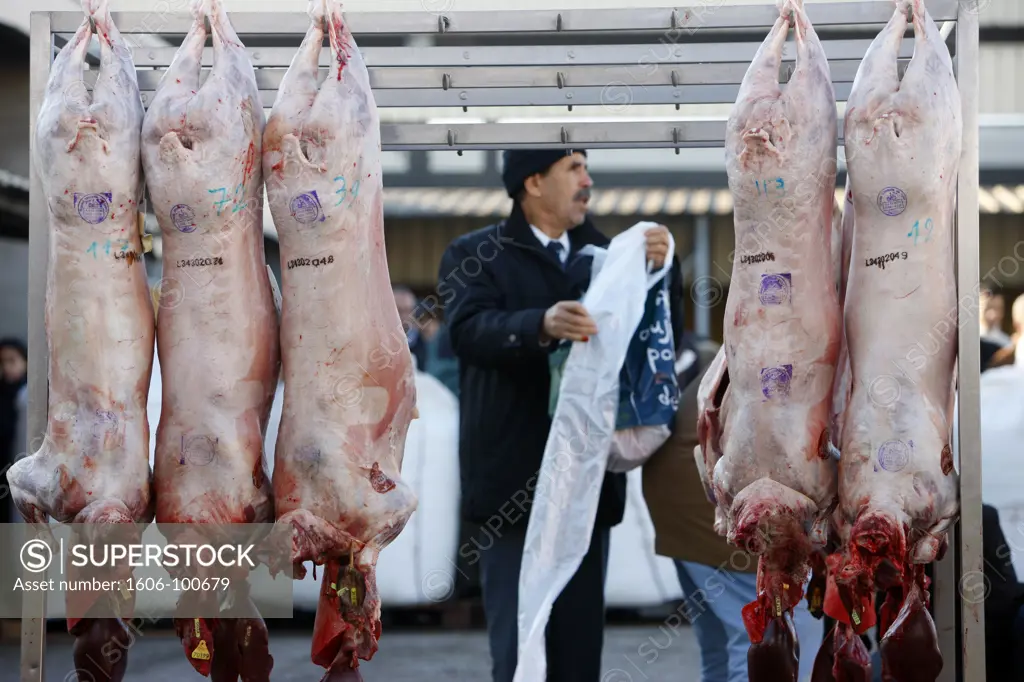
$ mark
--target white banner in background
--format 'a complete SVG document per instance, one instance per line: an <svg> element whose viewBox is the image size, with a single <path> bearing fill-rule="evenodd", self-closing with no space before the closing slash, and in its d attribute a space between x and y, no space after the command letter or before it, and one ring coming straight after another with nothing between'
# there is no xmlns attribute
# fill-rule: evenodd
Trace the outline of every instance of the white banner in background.
<svg viewBox="0 0 1024 682"><path fill-rule="evenodd" d="M519 584L518 610L518 661L514 682L537 682L546 679L545 630L553 603L574 574L589 548L602 483L615 428L619 394L619 375L634 333L643 316L648 290L666 276L674 254L674 242L670 236L669 252L662 270L647 274L645 231L657 224L642 221L614 238L606 250L588 246L594 255L591 284L582 301L599 330L587 343L573 343L563 371L558 400L541 467L528 526Z"/></svg>

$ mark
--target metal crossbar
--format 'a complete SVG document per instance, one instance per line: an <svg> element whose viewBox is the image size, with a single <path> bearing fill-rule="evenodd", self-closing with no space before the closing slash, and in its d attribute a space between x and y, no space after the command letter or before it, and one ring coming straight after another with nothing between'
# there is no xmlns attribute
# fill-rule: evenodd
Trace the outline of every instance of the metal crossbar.
<svg viewBox="0 0 1024 682"><path fill-rule="evenodd" d="M383 150L503 149L511 147L664 148L723 147L726 120L697 120L684 114L643 116L644 106L678 111L684 106L708 104L731 105L753 53L778 16L775 4L724 6L725 0L705 0L700 6L611 10L347 13L346 18L358 44L363 35L440 36L470 36L471 46L362 47L382 121ZM928 11L947 37L955 29L954 59L963 103L963 149L958 183L956 269L960 304L958 413L961 516L950 537L951 551L937 564L933 595L940 646L945 662L940 682L983 682L985 678L983 603L960 591L958 576L982 575L981 490L978 304L978 0L928 0ZM29 305L29 443L44 435L46 425L48 352L44 321L49 234L46 199L34 168L31 189ZM151 12L115 12L112 19L131 43L145 105L192 22L190 14L158 11ZM55 50L83 21L79 12L32 12L31 21L30 142ZM814 27L876 31L890 19L894 6L891 0L805 4ZM310 22L304 12L240 12L229 17L240 38L295 46L306 33ZM484 119L483 123L429 123L427 113L416 120L389 120L389 110L459 109L505 110L527 107L567 107L562 117L527 123ZM21 682L41 682L44 678L46 593L35 592L24 599ZM822 38L838 101L845 101L869 40ZM248 48L265 107L271 105L296 48L275 45ZM494 35L545 36L545 45L494 46ZM581 35L629 36L630 44L575 44ZM788 44L779 76L784 83L792 71L795 50ZM913 52L913 39L905 38L900 52L903 68ZM636 34L650 34L651 44L636 44ZM550 45L551 36L565 36L566 45ZM723 35L723 41L690 40L699 37ZM330 66L329 51L321 54L321 67ZM211 65L212 50L207 49L203 64ZM94 83L96 72L88 72L85 83ZM734 40L753 31L747 41ZM842 117L837 142L842 143Z"/></svg>

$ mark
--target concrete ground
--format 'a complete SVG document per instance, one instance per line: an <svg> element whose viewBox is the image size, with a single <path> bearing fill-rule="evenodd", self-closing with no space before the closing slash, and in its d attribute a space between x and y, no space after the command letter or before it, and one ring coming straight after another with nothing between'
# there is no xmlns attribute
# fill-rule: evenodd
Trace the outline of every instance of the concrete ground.
<svg viewBox="0 0 1024 682"><path fill-rule="evenodd" d="M446 631L435 629L397 628L384 632L375 659L360 665L365 682L490 682L490 666L486 635L483 630ZM607 627L601 682L699 682L700 657L692 629L687 626L673 628L660 622L640 625L616 625ZM167 630L143 630L129 650L129 664L125 682L183 682L204 680L188 664L177 639ZM271 647L275 662L272 677L273 682L318 682L324 671L309 661L310 635L295 631L271 631ZM72 638L59 632L51 632L48 637L44 682L94 682L88 679L76 680L72 658ZM20 654L16 643L0 647L0 682L16 682Z"/></svg>

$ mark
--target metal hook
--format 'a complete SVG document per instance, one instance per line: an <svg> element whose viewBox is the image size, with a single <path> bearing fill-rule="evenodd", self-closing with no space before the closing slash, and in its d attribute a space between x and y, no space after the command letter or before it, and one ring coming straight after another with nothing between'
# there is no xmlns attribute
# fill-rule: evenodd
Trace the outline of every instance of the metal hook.
<svg viewBox="0 0 1024 682"><path fill-rule="evenodd" d="M90 32L94 34L97 33L97 30L95 17L89 15L88 19L90 30Z"/></svg>
<svg viewBox="0 0 1024 682"><path fill-rule="evenodd" d="M569 140L568 132L564 126L561 126L560 133L561 141L563 144L567 144Z"/></svg>
<svg viewBox="0 0 1024 682"><path fill-rule="evenodd" d="M673 9L671 13L671 18L670 22L671 24L671 28L674 29L678 28L678 11Z"/></svg>
<svg viewBox="0 0 1024 682"><path fill-rule="evenodd" d="M678 80L678 76L677 72L673 69L671 72L671 82L674 88L679 86Z"/></svg>
<svg viewBox="0 0 1024 682"><path fill-rule="evenodd" d="M558 72L556 77L557 83L557 87L562 90L565 86L566 79L565 78L565 74L562 72Z"/></svg>
<svg viewBox="0 0 1024 682"><path fill-rule="evenodd" d="M452 81L450 74L446 73L442 77L442 86L443 90L447 91L451 87Z"/></svg>
<svg viewBox="0 0 1024 682"><path fill-rule="evenodd" d="M445 33L450 25L450 21L447 16L442 15L438 17L438 31L441 33Z"/></svg>
<svg viewBox="0 0 1024 682"><path fill-rule="evenodd" d="M561 32L563 29L563 22L562 15L560 12L557 16L556 21L556 31Z"/></svg>
<svg viewBox="0 0 1024 682"><path fill-rule="evenodd" d="M673 128L672 136L673 140L673 144L675 145L675 154L678 155L680 154L680 150L678 146L679 142L679 132L678 128Z"/></svg>

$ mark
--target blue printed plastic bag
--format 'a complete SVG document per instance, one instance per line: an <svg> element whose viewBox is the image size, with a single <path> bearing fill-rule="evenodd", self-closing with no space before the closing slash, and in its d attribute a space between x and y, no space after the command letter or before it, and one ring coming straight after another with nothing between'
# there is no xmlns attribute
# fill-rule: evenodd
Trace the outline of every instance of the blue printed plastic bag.
<svg viewBox="0 0 1024 682"><path fill-rule="evenodd" d="M664 277L659 284L649 290L644 315L630 344L620 376L620 398L616 426L617 430L643 426L665 426L673 423L678 407L678 388L675 370L675 343L673 338L669 300L668 277Z"/></svg>
<svg viewBox="0 0 1024 682"><path fill-rule="evenodd" d="M615 427L619 430L642 426L666 426L673 423L678 407L678 386L675 371L675 341L673 337L667 276L649 290L643 316L628 348L625 362L619 376L619 403ZM549 415L553 416L557 405L562 374L572 343L566 341L550 354L551 388L549 398Z"/></svg>
<svg viewBox="0 0 1024 682"><path fill-rule="evenodd" d="M619 376L618 407L607 467L610 472L625 472L642 465L668 438L678 409L679 390L675 370L675 344L672 329L668 274L648 290L643 316L632 337ZM549 414L553 416L557 406L562 377L572 344L564 341L549 357L551 388L549 396Z"/></svg>

